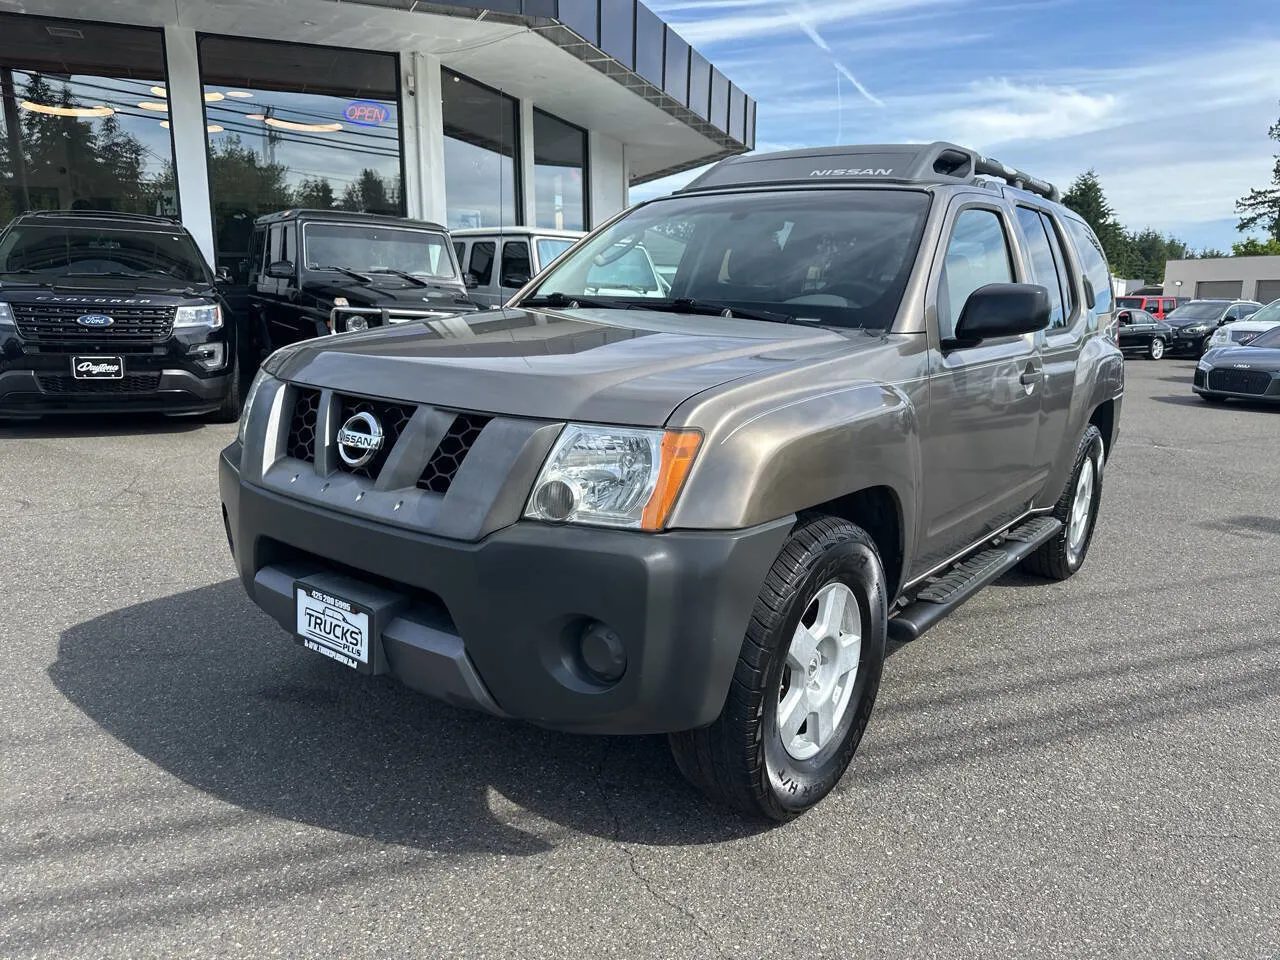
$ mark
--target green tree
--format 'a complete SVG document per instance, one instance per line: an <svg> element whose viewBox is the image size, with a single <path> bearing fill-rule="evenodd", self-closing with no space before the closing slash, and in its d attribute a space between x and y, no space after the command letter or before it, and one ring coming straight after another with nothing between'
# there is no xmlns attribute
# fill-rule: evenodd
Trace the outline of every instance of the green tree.
<svg viewBox="0 0 1280 960"><path fill-rule="evenodd" d="M347 210L375 213L395 213L399 206L393 198L392 193L383 177L374 169L364 168L357 179L344 190L341 207Z"/></svg>
<svg viewBox="0 0 1280 960"><path fill-rule="evenodd" d="M1272 240L1280 240L1280 154L1276 154L1272 175L1272 186L1265 188L1251 190L1246 196L1239 199L1236 204L1236 211L1241 217L1237 228L1242 232L1258 228L1264 229ZM1280 141L1280 120L1269 128L1268 135L1273 140Z"/></svg>
<svg viewBox="0 0 1280 960"><path fill-rule="evenodd" d="M294 191L294 205L311 209L332 209L335 204L335 196L332 185L327 178L317 178L307 177L302 179Z"/></svg>
<svg viewBox="0 0 1280 960"><path fill-rule="evenodd" d="M1114 273L1126 277L1126 268L1130 266L1125 232L1116 219L1112 208L1106 199L1100 180L1095 170L1090 169L1075 180L1063 198L1063 203L1082 217L1095 232Z"/></svg>
<svg viewBox="0 0 1280 960"><path fill-rule="evenodd" d="M1238 257L1259 256L1280 256L1280 240L1270 236L1267 240L1261 241L1251 238L1232 244L1232 256Z"/></svg>
<svg viewBox="0 0 1280 960"><path fill-rule="evenodd" d="M1198 253L1196 256L1197 259L1216 259L1225 258L1231 255L1217 248L1206 248Z"/></svg>

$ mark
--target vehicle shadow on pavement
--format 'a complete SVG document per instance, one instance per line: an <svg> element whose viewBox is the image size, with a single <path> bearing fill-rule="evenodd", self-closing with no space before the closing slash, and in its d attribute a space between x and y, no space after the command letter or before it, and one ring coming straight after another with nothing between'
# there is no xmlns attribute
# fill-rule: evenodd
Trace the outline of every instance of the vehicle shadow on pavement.
<svg viewBox="0 0 1280 960"><path fill-rule="evenodd" d="M200 429L207 424L201 416L181 417L167 417L162 414L99 414L95 415L70 415L50 416L33 420L0 420L0 439L52 439L90 437L114 437L140 435L144 436L189 433Z"/></svg>
<svg viewBox="0 0 1280 960"><path fill-rule="evenodd" d="M710 805L681 779L662 737L606 738L567 735L457 709L411 692L388 678L366 678L300 648L272 621L250 604L237 580L229 581L113 611L64 631L49 676L59 691L118 741L189 785L241 808L374 840L449 854L482 852L521 856L546 852L575 831L625 842L668 845L712 843L756 834L767 827Z"/></svg>
<svg viewBox="0 0 1280 960"><path fill-rule="evenodd" d="M1173 395L1169 396L1157 396L1150 398L1157 402L1173 405L1198 407L1207 410L1215 409L1245 411L1264 414L1280 412L1280 404L1244 400L1233 398L1222 404L1212 404L1189 392L1186 396Z"/></svg>

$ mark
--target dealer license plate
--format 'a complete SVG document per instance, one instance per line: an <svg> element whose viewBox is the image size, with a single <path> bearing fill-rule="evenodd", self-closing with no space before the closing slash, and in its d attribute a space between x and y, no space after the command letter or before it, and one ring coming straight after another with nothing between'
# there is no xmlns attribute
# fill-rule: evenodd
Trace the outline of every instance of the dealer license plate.
<svg viewBox="0 0 1280 960"><path fill-rule="evenodd" d="M72 371L74 379L124 379L124 363L122 357L95 355L93 356L72 356Z"/></svg>
<svg viewBox="0 0 1280 960"><path fill-rule="evenodd" d="M302 584L295 584L296 608L296 633L305 647L357 670L366 670L369 664L370 616L368 611L354 603Z"/></svg>

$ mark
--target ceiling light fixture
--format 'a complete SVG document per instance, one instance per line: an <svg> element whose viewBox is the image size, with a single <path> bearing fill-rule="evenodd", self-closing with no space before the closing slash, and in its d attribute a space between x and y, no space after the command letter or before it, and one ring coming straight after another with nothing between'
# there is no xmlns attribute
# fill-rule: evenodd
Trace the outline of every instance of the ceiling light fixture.
<svg viewBox="0 0 1280 960"><path fill-rule="evenodd" d="M27 100L20 102L20 108L27 111L56 116L85 118L102 117L112 116L115 112L112 108L102 105L90 107L66 107L37 103Z"/></svg>
<svg viewBox="0 0 1280 960"><path fill-rule="evenodd" d="M225 95L231 98L242 99L253 98L253 93L241 90L228 90Z"/></svg>
<svg viewBox="0 0 1280 960"><path fill-rule="evenodd" d="M286 130L302 132L337 132L343 130L343 125L339 123L304 123L284 120L273 117L267 117L263 120L267 125Z"/></svg>
<svg viewBox="0 0 1280 960"><path fill-rule="evenodd" d="M163 86L157 85L150 88L150 92L155 96L162 98L167 98L167 89Z"/></svg>
<svg viewBox="0 0 1280 960"><path fill-rule="evenodd" d="M266 119L266 115L259 113L246 115L246 119L261 121Z"/></svg>
<svg viewBox="0 0 1280 960"><path fill-rule="evenodd" d="M156 112L167 112L168 108L167 103L155 101L142 101L138 103L138 107L144 110Z"/></svg>
<svg viewBox="0 0 1280 960"><path fill-rule="evenodd" d="M160 126L165 129L170 129L170 122L167 120L158 121Z"/></svg>
<svg viewBox="0 0 1280 960"><path fill-rule="evenodd" d="M224 94L216 91L211 91L204 94L204 100L207 102L218 102L224 99Z"/></svg>
<svg viewBox="0 0 1280 960"><path fill-rule="evenodd" d="M207 133L220 133L224 131L224 127L218 124L208 124L207 127Z"/></svg>

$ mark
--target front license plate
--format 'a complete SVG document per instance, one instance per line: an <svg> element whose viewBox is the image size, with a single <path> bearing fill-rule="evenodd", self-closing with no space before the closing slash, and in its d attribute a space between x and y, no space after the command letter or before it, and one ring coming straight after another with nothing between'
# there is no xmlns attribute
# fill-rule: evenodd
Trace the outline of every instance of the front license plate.
<svg viewBox="0 0 1280 960"><path fill-rule="evenodd" d="M354 603L302 584L295 584L296 608L296 633L305 647L355 669L365 671L369 667L370 615L367 610Z"/></svg>
<svg viewBox="0 0 1280 960"><path fill-rule="evenodd" d="M97 355L93 356L72 356L72 369L73 377L77 379L124 379L124 365L122 357Z"/></svg>

